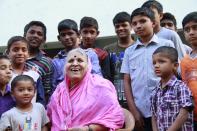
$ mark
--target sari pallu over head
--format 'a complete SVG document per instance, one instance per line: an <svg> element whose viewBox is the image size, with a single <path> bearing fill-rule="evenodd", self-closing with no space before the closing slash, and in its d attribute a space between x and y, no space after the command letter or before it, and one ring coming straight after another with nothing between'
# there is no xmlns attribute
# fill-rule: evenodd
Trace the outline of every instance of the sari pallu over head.
<svg viewBox="0 0 197 131"><path fill-rule="evenodd" d="M104 126L112 130L118 129L122 127L124 122L124 117L122 109L118 103L117 96L115 88L111 82L97 75L91 74L91 64L88 60L88 69L81 82L76 85L73 89L69 91L69 78L66 76L64 81L58 85L55 91L52 96L47 108L47 113L50 119L52 125L51 130L54 131L66 130L73 127L81 127L92 124L99 124Z"/></svg>

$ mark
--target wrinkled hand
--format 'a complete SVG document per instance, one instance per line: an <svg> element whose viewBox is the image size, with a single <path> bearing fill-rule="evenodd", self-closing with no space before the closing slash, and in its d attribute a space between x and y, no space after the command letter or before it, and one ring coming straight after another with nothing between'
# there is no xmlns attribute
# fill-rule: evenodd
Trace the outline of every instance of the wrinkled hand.
<svg viewBox="0 0 197 131"><path fill-rule="evenodd" d="M134 115L135 121L135 130L139 131L143 131L144 129L144 121L142 116L139 111L137 111L132 115Z"/></svg>

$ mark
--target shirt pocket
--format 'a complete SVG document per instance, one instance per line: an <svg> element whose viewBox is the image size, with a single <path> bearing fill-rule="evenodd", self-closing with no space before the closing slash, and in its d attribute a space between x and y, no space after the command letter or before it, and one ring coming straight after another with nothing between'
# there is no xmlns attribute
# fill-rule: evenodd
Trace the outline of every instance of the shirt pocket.
<svg viewBox="0 0 197 131"><path fill-rule="evenodd" d="M170 93L168 94L162 99L161 104L161 110L164 116L165 115L169 115L167 116L172 115L173 115L177 113L178 113L179 109L178 100L176 96L175 97L174 93Z"/></svg>

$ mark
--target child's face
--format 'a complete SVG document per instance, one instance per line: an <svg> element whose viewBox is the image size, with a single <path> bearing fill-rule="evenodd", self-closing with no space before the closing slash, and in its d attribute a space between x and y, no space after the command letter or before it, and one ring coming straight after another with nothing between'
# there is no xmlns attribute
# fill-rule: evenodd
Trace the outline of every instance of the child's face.
<svg viewBox="0 0 197 131"><path fill-rule="evenodd" d="M185 25L183 31L184 29L184 34L187 41L187 42L191 44L192 46L197 47L197 22L192 21L190 22L189 22Z"/></svg>
<svg viewBox="0 0 197 131"><path fill-rule="evenodd" d="M80 32L82 39L82 41L85 47L90 48L93 46L99 33L96 29L97 28L91 27L85 27L81 29Z"/></svg>
<svg viewBox="0 0 197 131"><path fill-rule="evenodd" d="M10 59L13 65L14 64L24 64L29 55L28 52L28 50L27 43L26 43L22 41L18 41L14 42L11 46L8 54Z"/></svg>
<svg viewBox="0 0 197 131"><path fill-rule="evenodd" d="M132 30L131 26L129 22L125 21L126 22L117 23L114 25L115 29L115 31L117 35L119 38L123 38L127 37L131 35L131 30Z"/></svg>
<svg viewBox="0 0 197 131"><path fill-rule="evenodd" d="M65 29L63 30L62 30L59 32L58 39L64 46L66 48L74 48L77 43L77 38L78 40L79 36L74 30L70 29Z"/></svg>
<svg viewBox="0 0 197 131"><path fill-rule="evenodd" d="M41 44L45 42L44 33L44 32L41 26L39 26L33 25L35 26L31 26L28 30L25 37L26 39L29 43L30 48L39 48Z"/></svg>
<svg viewBox="0 0 197 131"><path fill-rule="evenodd" d="M9 83L10 80L12 76L12 69L11 62L7 59L0 59L0 83L3 85L7 85L5 84Z"/></svg>
<svg viewBox="0 0 197 131"><path fill-rule="evenodd" d="M27 81L23 80L19 81L18 81L12 92L13 95L15 99L17 104L22 105L23 105L31 103L31 101L35 94L35 88L32 82L28 80Z"/></svg>
<svg viewBox="0 0 197 131"><path fill-rule="evenodd" d="M176 71L178 66L178 63L174 63L168 58L161 53L156 53L158 54L154 54L153 57L153 61L154 71L157 76L165 79L168 78L174 74L174 71Z"/></svg>
<svg viewBox="0 0 197 131"><path fill-rule="evenodd" d="M138 37L143 38L149 37L153 35L153 30L154 24L151 20L151 19L146 16L136 15L138 16L134 16L132 20L132 27L134 31Z"/></svg>
<svg viewBox="0 0 197 131"><path fill-rule="evenodd" d="M161 26L171 30L176 31L176 28L173 22L174 21L169 20L165 19L167 20L162 20L160 24Z"/></svg>

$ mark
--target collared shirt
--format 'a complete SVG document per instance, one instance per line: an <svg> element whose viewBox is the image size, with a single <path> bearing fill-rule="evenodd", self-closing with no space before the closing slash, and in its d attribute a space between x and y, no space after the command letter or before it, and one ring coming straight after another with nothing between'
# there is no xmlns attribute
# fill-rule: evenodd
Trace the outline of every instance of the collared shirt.
<svg viewBox="0 0 197 131"><path fill-rule="evenodd" d="M67 53L69 53L64 51L66 50L61 50L63 51L60 51L57 55L52 61L53 66L54 68L54 72L52 78L53 87L52 91L54 91L56 87L60 82L64 80L64 76L65 64L67 56ZM92 66L92 71L91 71L92 73L97 74L102 76L101 70L101 66L100 68L98 57L95 52L91 49L86 49L86 50L84 49L86 53L90 59Z"/></svg>
<svg viewBox="0 0 197 131"><path fill-rule="evenodd" d="M39 52L36 57L31 58L26 61L26 65L28 70L34 70L38 72L40 76L44 87L45 93L45 94L49 94L51 90L52 86L52 74L53 72L52 61L41 53L42 52Z"/></svg>
<svg viewBox="0 0 197 131"><path fill-rule="evenodd" d="M192 110L193 106L191 93L189 89L183 82L179 80L174 76L167 82L167 83L165 87L163 88L161 87L161 83L159 83L151 97L151 108L152 112L156 118L159 131L165 131L170 127L177 117L179 113L181 108L185 108L188 109L189 113L187 121L182 125L181 131L192 131L193 129L193 114Z"/></svg>
<svg viewBox="0 0 197 131"><path fill-rule="evenodd" d="M159 38L158 38L155 34L147 45L145 45L139 41L139 39L132 45L125 50L123 61L121 68L121 73L129 74L131 79L131 84L132 92L134 99L135 104L142 114L146 118L151 116L150 105L150 98L152 91L155 87L158 82L159 82L159 78L155 75L152 62L152 55L153 53L158 47L163 46L169 46L173 47L173 43L171 41Z"/></svg>
<svg viewBox="0 0 197 131"><path fill-rule="evenodd" d="M2 114L10 109L15 106L15 102L11 95L11 89L9 85L6 86L5 94L3 96L0 91L0 118Z"/></svg>
<svg viewBox="0 0 197 131"><path fill-rule="evenodd" d="M171 40L173 43L175 48L177 49L179 58L181 60L184 56L186 54L187 50L182 42L181 38L180 37L177 33L177 32L174 31L166 28L165 27L161 27L160 31L157 33L156 34L159 38L168 39L166 40Z"/></svg>

